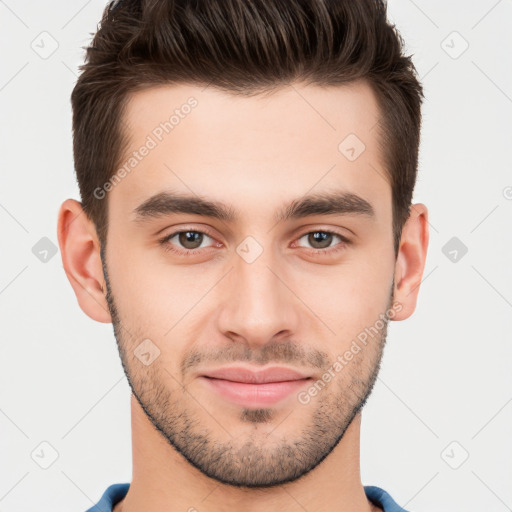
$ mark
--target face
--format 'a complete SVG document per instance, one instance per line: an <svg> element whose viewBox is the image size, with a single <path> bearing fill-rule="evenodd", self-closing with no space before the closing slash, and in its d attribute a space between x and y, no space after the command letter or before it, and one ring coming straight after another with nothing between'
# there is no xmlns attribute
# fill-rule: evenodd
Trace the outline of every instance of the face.
<svg viewBox="0 0 512 512"><path fill-rule="evenodd" d="M386 336L387 321L401 306L393 302L394 266L391 189L387 180L377 142L378 107L369 86L362 84L327 88L295 85L266 96L236 97L214 89L185 85L154 88L132 95L125 118L131 144L118 179L108 187L108 242L102 261L107 285L107 300L123 364L132 392L152 423L178 452L203 473L226 484L252 487L277 485L296 479L313 469L333 450L368 397L377 376ZM266 384L255 397L248 389L204 376L216 369L236 366L257 369L279 366L296 370L306 377L288 387Z"/></svg>

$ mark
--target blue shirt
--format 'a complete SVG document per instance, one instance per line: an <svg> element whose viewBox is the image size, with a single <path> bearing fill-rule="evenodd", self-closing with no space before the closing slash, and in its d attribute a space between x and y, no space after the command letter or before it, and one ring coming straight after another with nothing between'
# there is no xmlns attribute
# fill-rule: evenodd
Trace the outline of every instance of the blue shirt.
<svg viewBox="0 0 512 512"><path fill-rule="evenodd" d="M110 485L106 490L98 503L94 506L85 512L112 512L113 506L123 499L127 493L130 485L129 483L120 483ZM367 498L386 512L407 512L406 510L400 507L386 491L376 486L364 486L364 488Z"/></svg>

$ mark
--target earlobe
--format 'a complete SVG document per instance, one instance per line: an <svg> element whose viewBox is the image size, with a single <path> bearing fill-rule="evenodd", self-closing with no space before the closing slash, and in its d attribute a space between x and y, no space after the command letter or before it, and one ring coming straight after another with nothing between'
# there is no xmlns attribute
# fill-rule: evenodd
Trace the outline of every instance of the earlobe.
<svg viewBox="0 0 512 512"><path fill-rule="evenodd" d="M396 260L395 269L395 281L394 300L402 304L402 309L394 318L394 320L403 320L411 316L415 309L420 286L425 266L427 252L429 239L428 220L428 212L427 208L424 204L418 203L411 206L411 212L409 217L403 228L398 255Z"/></svg>
<svg viewBox="0 0 512 512"><path fill-rule="evenodd" d="M100 254L100 246L94 224L83 211L81 203L72 199L67 199L61 206L59 212L57 233L64 270L74 291L81 309L90 317L99 322L108 323L112 322L105 296L105 284Z"/></svg>

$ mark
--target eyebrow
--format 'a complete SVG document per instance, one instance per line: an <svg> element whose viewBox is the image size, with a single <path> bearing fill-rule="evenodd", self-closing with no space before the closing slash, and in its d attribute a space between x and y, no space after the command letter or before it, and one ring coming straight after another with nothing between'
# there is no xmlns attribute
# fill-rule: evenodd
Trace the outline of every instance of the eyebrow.
<svg viewBox="0 0 512 512"><path fill-rule="evenodd" d="M233 223L240 217L240 212L222 202L206 200L197 196L170 192L160 192L146 200L133 210L135 222L144 222L148 220L178 213L196 215L207 217ZM273 221L277 223L289 220L295 220L316 215L347 215L354 214L366 216L371 218L375 217L375 210L368 201L353 193L345 191L325 191L327 192L313 194L294 200L280 209L274 216Z"/></svg>

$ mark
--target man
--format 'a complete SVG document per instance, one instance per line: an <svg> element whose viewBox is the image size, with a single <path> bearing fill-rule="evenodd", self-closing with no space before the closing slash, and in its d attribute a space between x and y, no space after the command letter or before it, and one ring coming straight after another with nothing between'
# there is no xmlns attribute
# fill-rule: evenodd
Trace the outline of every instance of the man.
<svg viewBox="0 0 512 512"><path fill-rule="evenodd" d="M66 200L59 211L58 234L64 268L83 311L97 322L112 322L123 367L132 390L133 475L131 483L111 485L93 510L122 512L251 511L395 512L403 510L386 490L361 484L359 461L361 413L378 375L389 320L405 320L415 309L428 246L427 207L410 203L416 178L422 94L410 57L403 56L400 36L386 20L386 6L377 1L182 0L122 0L107 7L72 95L75 163L82 201Z"/></svg>

